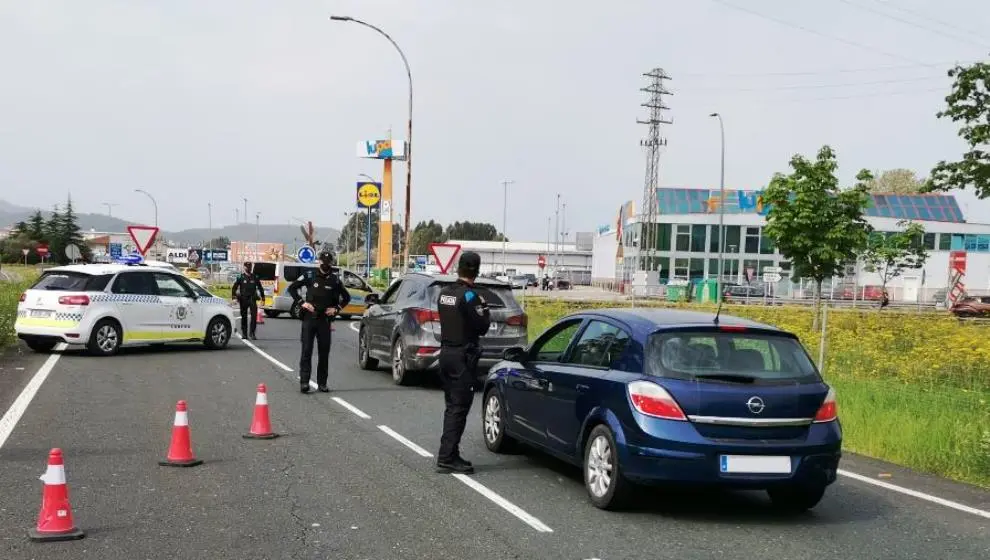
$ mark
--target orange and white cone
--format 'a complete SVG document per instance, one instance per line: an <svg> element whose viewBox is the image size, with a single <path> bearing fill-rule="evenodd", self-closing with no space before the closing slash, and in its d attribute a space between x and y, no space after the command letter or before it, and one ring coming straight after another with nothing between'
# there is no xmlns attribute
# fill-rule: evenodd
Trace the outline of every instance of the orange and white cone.
<svg viewBox="0 0 990 560"><path fill-rule="evenodd" d="M249 433L242 437L249 439L275 439L279 434L274 433L271 426L267 396L266 384L259 384L257 388L257 393L252 422Z"/></svg>
<svg viewBox="0 0 990 560"><path fill-rule="evenodd" d="M28 533L32 541L48 542L84 539L85 533L75 526L69 500L68 488L65 475L62 451L56 447L50 451L46 473L39 478L45 483L43 492L42 503L36 528Z"/></svg>
<svg viewBox="0 0 990 560"><path fill-rule="evenodd" d="M188 422L187 404L183 399L177 402L171 441L166 460L158 462L163 466L190 467L202 464L202 460L195 458L191 445L191 434Z"/></svg>

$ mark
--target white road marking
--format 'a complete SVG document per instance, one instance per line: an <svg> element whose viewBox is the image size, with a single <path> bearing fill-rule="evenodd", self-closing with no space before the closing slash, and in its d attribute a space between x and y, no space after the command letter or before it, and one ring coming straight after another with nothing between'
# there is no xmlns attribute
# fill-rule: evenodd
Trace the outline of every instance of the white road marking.
<svg viewBox="0 0 990 560"><path fill-rule="evenodd" d="M985 518L990 519L990 511L978 509L932 495L878 480L863 475L840 469L838 469L839 474L856 480L910 496L956 510Z"/></svg>
<svg viewBox="0 0 990 560"><path fill-rule="evenodd" d="M379 425L378 428L385 433L419 455L425 458L431 458L432 454L410 440L385 425Z"/></svg>
<svg viewBox="0 0 990 560"><path fill-rule="evenodd" d="M280 368L287 372L293 372L293 369L279 361L240 335L237 337L247 346L266 359Z"/></svg>
<svg viewBox="0 0 990 560"><path fill-rule="evenodd" d="M60 353L51 354L30 380L0 420L0 449L4 445L27 408L61 356ZM64 343L60 343L55 348L55 352L61 352L68 346Z"/></svg>
<svg viewBox="0 0 990 560"><path fill-rule="evenodd" d="M360 332L359 322L353 322L353 321L349 323L349 328L355 332L358 333Z"/></svg>
<svg viewBox="0 0 990 560"><path fill-rule="evenodd" d="M348 402L343 399L339 397L332 397L332 401L333 400L356 415L364 419L369 419L372 417Z"/></svg>
<svg viewBox="0 0 990 560"><path fill-rule="evenodd" d="M545 533L550 533L554 531L541 521L487 487L468 476L463 474L456 473L451 475L504 509L537 531Z"/></svg>

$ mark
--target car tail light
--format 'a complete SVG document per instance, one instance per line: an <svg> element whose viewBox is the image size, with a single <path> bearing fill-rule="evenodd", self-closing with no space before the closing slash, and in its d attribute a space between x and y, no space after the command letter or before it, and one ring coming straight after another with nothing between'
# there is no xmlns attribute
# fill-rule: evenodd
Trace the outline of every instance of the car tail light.
<svg viewBox="0 0 990 560"><path fill-rule="evenodd" d="M422 346L417 349L416 354L419 355L431 355L436 353L439 349L438 347Z"/></svg>
<svg viewBox="0 0 990 560"><path fill-rule="evenodd" d="M411 309L411 311L417 323L421 324L429 322L440 322L439 312L434 310L419 308Z"/></svg>
<svg viewBox="0 0 990 560"><path fill-rule="evenodd" d="M830 387L823 403L817 412L814 419L814 423L825 423L833 421L837 419L837 404L835 390Z"/></svg>
<svg viewBox="0 0 990 560"><path fill-rule="evenodd" d="M718 327L720 331L731 332L743 332L747 330L746 327L740 326L728 325L724 325Z"/></svg>
<svg viewBox="0 0 990 560"><path fill-rule="evenodd" d="M505 324L509 326L520 326L524 327L528 325L528 317L524 312L524 314L512 316L506 319Z"/></svg>
<svg viewBox="0 0 990 560"><path fill-rule="evenodd" d="M23 302L26 300L26 296L27 296L26 292L22 292L22 293L19 298L19 302Z"/></svg>
<svg viewBox="0 0 990 560"><path fill-rule="evenodd" d="M59 297L58 303L61 305L69 305L84 306L90 304L90 298L86 295L73 295L69 296L63 296Z"/></svg>
<svg viewBox="0 0 990 560"><path fill-rule="evenodd" d="M680 407L672 396L662 387L654 383L646 381L637 381L629 384L628 389L629 395L635 409L639 412L646 415L669 420L679 420L683 421L687 419Z"/></svg>

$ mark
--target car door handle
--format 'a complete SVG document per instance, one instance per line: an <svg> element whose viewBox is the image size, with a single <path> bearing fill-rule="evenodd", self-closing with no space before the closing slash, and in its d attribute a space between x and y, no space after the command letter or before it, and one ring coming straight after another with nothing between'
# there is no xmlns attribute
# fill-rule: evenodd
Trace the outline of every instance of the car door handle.
<svg viewBox="0 0 990 560"><path fill-rule="evenodd" d="M537 381L538 386L542 388L546 388L549 384L549 379L539 378Z"/></svg>
<svg viewBox="0 0 990 560"><path fill-rule="evenodd" d="M576 385L576 389L579 393L580 392L586 391L590 389L590 386L585 384L578 384Z"/></svg>

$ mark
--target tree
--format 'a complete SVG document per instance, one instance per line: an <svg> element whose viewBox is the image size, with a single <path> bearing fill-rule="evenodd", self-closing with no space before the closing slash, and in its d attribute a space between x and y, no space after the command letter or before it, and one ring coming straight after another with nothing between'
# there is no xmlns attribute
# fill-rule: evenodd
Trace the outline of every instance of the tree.
<svg viewBox="0 0 990 560"><path fill-rule="evenodd" d="M410 237L410 242L409 251L410 255L429 255L429 245L432 243L440 243L444 242L449 238L445 235L443 226L431 219L429 222L419 222L414 229Z"/></svg>
<svg viewBox="0 0 990 560"><path fill-rule="evenodd" d="M946 109L935 114L939 118L948 118L961 125L958 134L969 146L960 161L952 162L940 161L932 171L931 178L926 185L926 190L938 190L942 191L972 187L980 199L990 197L990 127L990 62L977 62L970 66L957 66L948 71L948 76L955 79L951 93L945 97Z"/></svg>
<svg viewBox="0 0 990 560"><path fill-rule="evenodd" d="M71 196L68 196L65 211L61 217L61 230L59 231L58 242L62 244L62 249L54 258L62 263L68 263L69 260L65 253L65 247L71 244L79 248L82 261L88 261L91 255L88 246L83 238L73 206Z"/></svg>
<svg viewBox="0 0 990 560"><path fill-rule="evenodd" d="M899 276L907 269L917 269L923 267L928 255L922 243L925 230L920 224L904 220L900 220L897 224L905 229L901 231L888 233L872 232L869 236L868 243L862 255L865 264L864 268L869 272L877 273L880 278L882 290L886 290L887 282Z"/></svg>
<svg viewBox="0 0 990 560"><path fill-rule="evenodd" d="M854 260L859 252L866 246L870 227L862 216L869 202L866 183L873 177L865 168L857 174L857 184L851 189L841 190L835 175L837 164L835 153L827 144L819 150L815 161L810 161L800 155L796 155L790 160L791 174L776 173L762 196L764 203L770 205L765 233L772 238L783 255L791 260L794 278L812 278L815 282L815 315L813 330L818 329L818 312L821 302L821 287L825 278L841 274L846 263Z"/></svg>
<svg viewBox="0 0 990 560"><path fill-rule="evenodd" d="M503 236L494 225L488 223L474 222L456 222L446 228L446 235L447 239L452 239L476 241L502 241Z"/></svg>
<svg viewBox="0 0 990 560"><path fill-rule="evenodd" d="M205 246L209 247L218 248L226 248L230 246L230 239L225 236L219 236L207 242Z"/></svg>
<svg viewBox="0 0 990 560"><path fill-rule="evenodd" d="M882 193L915 194L923 191L925 185L925 181L918 178L915 172L904 168L888 170L878 174L875 178L868 182L868 189L870 193Z"/></svg>
<svg viewBox="0 0 990 560"><path fill-rule="evenodd" d="M44 239L45 233L45 220L42 211L38 210L30 217L28 224L28 234L29 238L35 241L40 241Z"/></svg>

